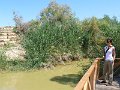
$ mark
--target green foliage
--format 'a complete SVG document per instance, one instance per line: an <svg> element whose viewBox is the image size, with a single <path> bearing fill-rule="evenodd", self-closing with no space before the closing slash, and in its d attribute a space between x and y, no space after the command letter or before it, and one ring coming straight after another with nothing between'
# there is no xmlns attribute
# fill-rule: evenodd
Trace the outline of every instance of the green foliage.
<svg viewBox="0 0 120 90"><path fill-rule="evenodd" d="M60 5L58 4L54 1L50 3L47 8L44 9L40 14L41 18L40 19L42 23L50 22L54 24L54 22L55 24L57 20L58 21L62 23L62 22L71 18L72 16L73 18L73 14L71 13L71 9L66 5Z"/></svg>
<svg viewBox="0 0 120 90"><path fill-rule="evenodd" d="M119 41L120 35L120 23L118 22L116 17L110 18L109 16L105 15L104 18L100 19L100 21L101 23L99 27L100 29L103 33L105 38L112 38L113 40L113 44L116 48L117 57L120 57L119 50L120 52L120 39Z"/></svg>
<svg viewBox="0 0 120 90"><path fill-rule="evenodd" d="M63 56L65 56L69 59L73 59L76 56L81 56L91 58L102 57L103 53L103 48L105 45L105 40L109 37L113 38L114 43L112 44L116 47L117 57L119 57L120 45L120 39L119 41L120 35L120 22L116 20L118 19L115 17L111 18L107 15L100 19L95 18L97 17L91 17L93 18L86 19L81 22L72 14L71 10L68 6L64 5L60 5L55 2L51 2L48 6L48 7L43 10L40 14L40 17L37 18L37 20L33 20L27 23L22 23L22 18L17 16L15 13L14 19L16 23L16 27L15 30L19 31L22 39L22 44L26 51L26 59L25 66L27 68L38 68L42 66L46 66L46 62L48 66L55 65L63 61Z"/></svg>
<svg viewBox="0 0 120 90"><path fill-rule="evenodd" d="M80 24L79 20L74 17L71 12L69 7L65 5L59 5L55 2L51 2L48 7L41 12L41 14L40 21L31 21L31 24L27 30L23 37L23 45L26 51L26 55L27 63L28 68L40 67L44 65L44 63L52 63L56 64L62 61L62 55L67 54L67 55L69 54L73 57L81 53L80 44L79 42L81 38L80 37L81 35Z"/></svg>
<svg viewBox="0 0 120 90"><path fill-rule="evenodd" d="M83 31L81 43L82 43L82 50L85 55L85 57L93 57L91 58L95 57L93 58L100 56L101 50L102 50L101 45L103 42L103 38L104 38L102 33L98 26L99 24L99 20L98 22L97 18L93 17L94 18L84 20L82 23L82 29Z"/></svg>
<svg viewBox="0 0 120 90"><path fill-rule="evenodd" d="M4 55L4 50L2 49L0 49L0 70L5 70L6 66L6 60L5 62L6 58Z"/></svg>
<svg viewBox="0 0 120 90"><path fill-rule="evenodd" d="M51 56L53 60L54 58L52 57L56 54L58 54L62 55L64 53L69 53L73 55L80 52L79 37L81 34L79 28L75 23L74 21L71 21L68 23L64 21L64 24L57 24L54 26L50 24L52 23L46 23L46 25L38 28L37 27L35 31L30 31L25 34L24 40L24 44L23 44L25 48L28 60L32 60L30 62L32 61L32 66L37 66L35 65L39 66L41 62L47 62L47 59L50 59Z"/></svg>
<svg viewBox="0 0 120 90"><path fill-rule="evenodd" d="M79 74L82 75L81 77L86 73L92 64L93 60L91 59L84 59L78 63L78 66L81 67Z"/></svg>
<svg viewBox="0 0 120 90"><path fill-rule="evenodd" d="M6 56L5 55L5 51L6 51L9 46L10 48L10 45L6 45L8 46L5 46L1 48L0 49L0 71L7 70L7 71L11 71L24 70L28 70L26 69L26 65L25 61L15 60L8 60Z"/></svg>

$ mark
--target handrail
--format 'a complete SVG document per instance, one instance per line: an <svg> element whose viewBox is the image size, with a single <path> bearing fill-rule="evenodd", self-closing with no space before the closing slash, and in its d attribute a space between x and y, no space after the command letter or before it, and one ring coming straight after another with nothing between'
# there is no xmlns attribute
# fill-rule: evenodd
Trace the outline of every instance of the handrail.
<svg viewBox="0 0 120 90"><path fill-rule="evenodd" d="M91 66L82 78L78 83L76 87L75 86L74 90L95 90L95 83L97 82L95 82L98 76L98 71L99 67L98 67L100 60L98 57L93 63Z"/></svg>
<svg viewBox="0 0 120 90"><path fill-rule="evenodd" d="M104 59L102 58L96 58L94 62L92 64L88 70L81 79L78 83L74 89L75 90L95 90L96 82L97 78L98 79L99 74L99 70L100 66L99 68L100 64L100 60ZM120 60L120 58L116 58L116 60ZM117 65L116 63L115 66ZM119 64L120 66L120 63Z"/></svg>

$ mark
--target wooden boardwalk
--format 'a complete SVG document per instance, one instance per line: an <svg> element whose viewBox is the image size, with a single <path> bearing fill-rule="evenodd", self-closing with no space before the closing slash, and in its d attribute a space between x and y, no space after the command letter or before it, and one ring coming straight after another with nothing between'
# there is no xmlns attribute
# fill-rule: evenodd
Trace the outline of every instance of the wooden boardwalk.
<svg viewBox="0 0 120 90"><path fill-rule="evenodd" d="M102 80L98 80L96 86L96 90L120 90L120 76L116 76L118 77L114 77L113 85L111 86L107 86L104 84L100 84L100 81Z"/></svg>

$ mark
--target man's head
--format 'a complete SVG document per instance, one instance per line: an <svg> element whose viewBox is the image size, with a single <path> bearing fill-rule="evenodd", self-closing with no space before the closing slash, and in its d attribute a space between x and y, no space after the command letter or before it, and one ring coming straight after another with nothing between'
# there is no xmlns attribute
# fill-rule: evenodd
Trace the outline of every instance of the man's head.
<svg viewBox="0 0 120 90"><path fill-rule="evenodd" d="M107 45L110 46L112 45L112 40L113 39L109 38L107 40Z"/></svg>

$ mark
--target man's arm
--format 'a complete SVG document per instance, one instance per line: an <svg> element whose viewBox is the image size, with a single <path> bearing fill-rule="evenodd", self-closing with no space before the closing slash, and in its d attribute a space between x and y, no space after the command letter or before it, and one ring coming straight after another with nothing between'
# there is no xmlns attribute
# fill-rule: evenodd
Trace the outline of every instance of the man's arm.
<svg viewBox="0 0 120 90"><path fill-rule="evenodd" d="M106 53L105 52L104 47L103 49L103 59L105 60Z"/></svg>
<svg viewBox="0 0 120 90"><path fill-rule="evenodd" d="M116 56L116 52L114 47L113 49L113 60L115 60Z"/></svg>

